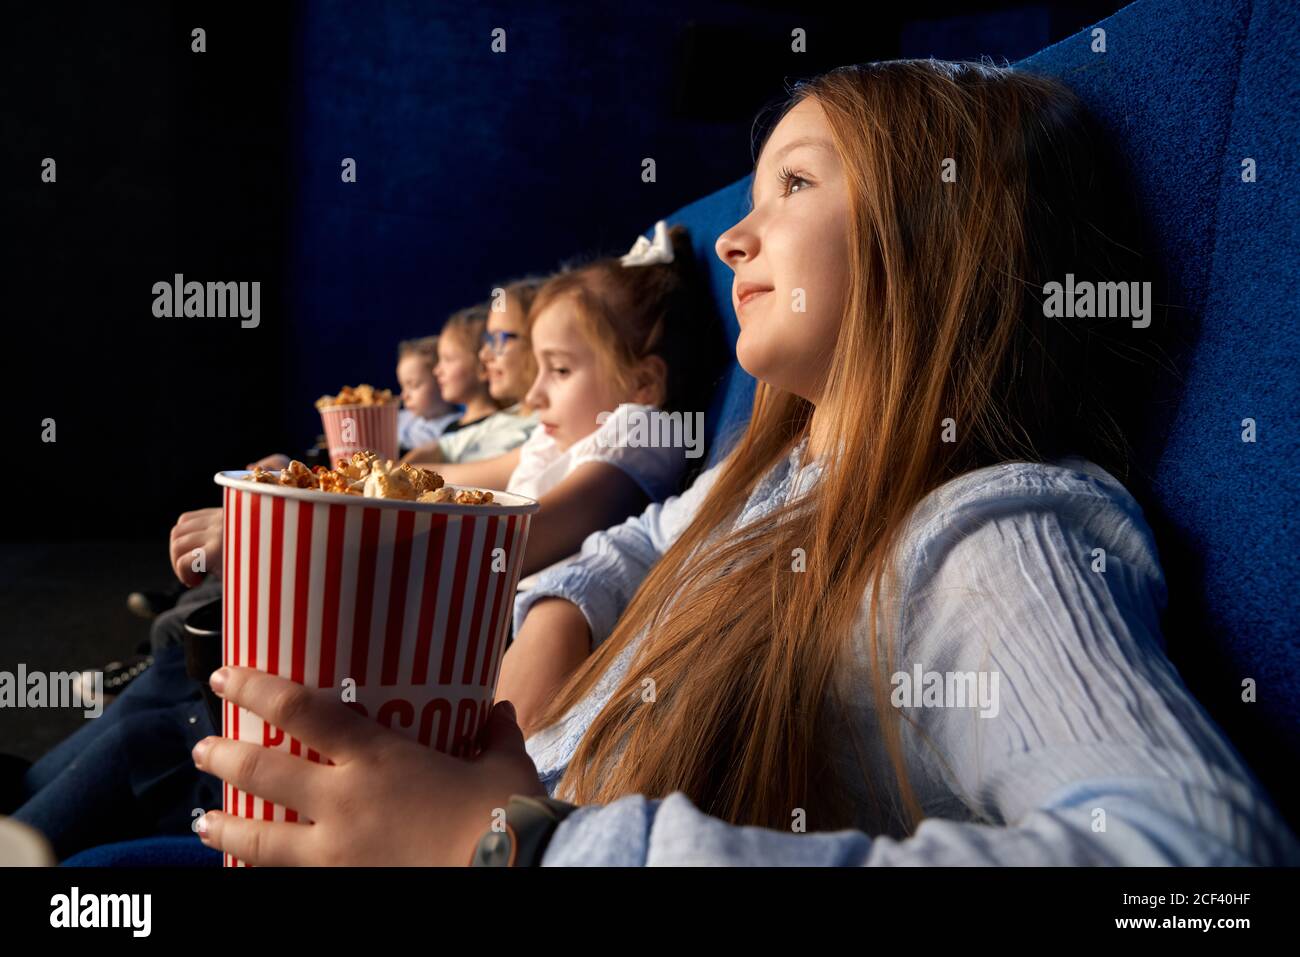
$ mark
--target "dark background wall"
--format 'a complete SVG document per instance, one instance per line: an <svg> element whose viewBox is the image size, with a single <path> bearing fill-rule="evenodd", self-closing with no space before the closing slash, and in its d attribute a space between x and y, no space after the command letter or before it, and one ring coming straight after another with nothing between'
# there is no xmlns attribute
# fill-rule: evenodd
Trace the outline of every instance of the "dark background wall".
<svg viewBox="0 0 1300 957"><path fill-rule="evenodd" d="M26 5L7 12L0 66L0 138L5 278L3 372L11 390L0 416L40 494L5 514L0 542L133 539L161 543L178 511L217 503L211 474L274 450L299 451L320 431L311 400L346 383L392 384L396 341L437 330L445 316L517 274L549 270L573 255L624 250L654 219L749 172L753 121L760 108L781 98L787 82L847 62L907 56L1017 60L1103 17L1122 4L908 3L901 11L818 3L614 4L396 2L360 5L325 0L308 4ZM262 282L262 324L243 330L236 319L159 319L152 316L152 284L180 272L190 280ZM789 51L793 27L807 30L808 53ZM57 184L40 182L41 159L57 160ZM343 156L359 164L356 184L339 179ZM641 159L656 159L658 182L641 183ZM506 28L507 53L491 53L491 30ZM207 30L207 53L192 53L190 30ZM41 442L41 422L55 419L57 442Z"/></svg>
<svg viewBox="0 0 1300 957"><path fill-rule="evenodd" d="M145 4L28 5L6 9L0 60L0 140L5 276L4 381L18 384L2 415L5 432L17 438L18 457L40 474L38 503L5 510L4 541L144 537L161 543L178 510L212 503L210 474L280 441L287 334L284 256L290 240L288 210L297 177L289 167L288 38L292 35L293 9L275 3L241 9L213 3L182 8ZM261 280L263 318L258 329L241 329L236 319L155 319L152 286L180 272L195 280ZM190 53L190 30L197 24L208 30L208 53ZM57 160L57 183L40 182L42 158ZM56 443L41 442L41 422L55 419Z"/></svg>

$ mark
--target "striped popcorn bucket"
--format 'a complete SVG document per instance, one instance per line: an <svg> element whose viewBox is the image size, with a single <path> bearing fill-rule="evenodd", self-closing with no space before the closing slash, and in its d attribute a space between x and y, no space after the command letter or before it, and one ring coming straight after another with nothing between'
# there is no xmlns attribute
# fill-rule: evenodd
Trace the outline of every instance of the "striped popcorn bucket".
<svg viewBox="0 0 1300 957"><path fill-rule="evenodd" d="M498 491L491 506L428 504L352 496L242 481L247 471L229 471L214 476L223 489L223 660L226 665L251 667L296 681L428 746L455 755L468 755L491 707L535 501ZM222 735L327 763L328 759L247 710L222 702ZM267 821L298 821L298 812L224 785L224 812ZM225 854L225 866L241 866L232 855Z"/></svg>
<svg viewBox="0 0 1300 957"><path fill-rule="evenodd" d="M380 405L349 405L332 407L320 410L326 436L331 464L341 458L348 459L357 451L370 450L387 459L397 459L399 447L398 426L398 403L388 403Z"/></svg>

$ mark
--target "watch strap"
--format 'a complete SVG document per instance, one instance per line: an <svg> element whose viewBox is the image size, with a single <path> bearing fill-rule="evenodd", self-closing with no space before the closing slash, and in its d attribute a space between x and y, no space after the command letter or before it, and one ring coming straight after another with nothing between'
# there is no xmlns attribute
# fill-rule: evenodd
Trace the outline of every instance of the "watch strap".
<svg viewBox="0 0 1300 957"><path fill-rule="evenodd" d="M513 795L507 803L505 829L501 831L490 828L479 841L471 858L470 866L494 866L517 867L538 865L549 841L562 820L575 810L577 806L550 797Z"/></svg>

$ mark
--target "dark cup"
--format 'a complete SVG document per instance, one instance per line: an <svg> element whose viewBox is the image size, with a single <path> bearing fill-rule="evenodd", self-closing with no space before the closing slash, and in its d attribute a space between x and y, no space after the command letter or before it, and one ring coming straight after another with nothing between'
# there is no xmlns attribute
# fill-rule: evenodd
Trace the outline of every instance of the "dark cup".
<svg viewBox="0 0 1300 957"><path fill-rule="evenodd" d="M185 637L184 641L187 674L200 685L214 725L218 734L223 733L221 700L212 690L208 683L209 676L223 664L223 650L221 637L222 615L222 602L219 598L197 607L184 620Z"/></svg>

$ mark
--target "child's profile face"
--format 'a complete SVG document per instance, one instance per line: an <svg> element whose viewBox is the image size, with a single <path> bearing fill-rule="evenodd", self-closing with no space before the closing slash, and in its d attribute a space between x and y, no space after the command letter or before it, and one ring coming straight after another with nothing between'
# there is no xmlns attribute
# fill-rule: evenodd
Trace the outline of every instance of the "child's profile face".
<svg viewBox="0 0 1300 957"><path fill-rule="evenodd" d="M529 388L535 373L523 310L515 299L506 296L504 310L489 309L486 331L514 333L518 337L508 340L502 353L498 354L486 345L480 349L479 358L487 371L489 392L496 401L512 404L521 400Z"/></svg>
<svg viewBox="0 0 1300 957"><path fill-rule="evenodd" d="M441 396L446 402L465 404L482 391L486 378L486 372L475 353L467 348L452 335L442 335L438 343L438 361L434 373Z"/></svg>
<svg viewBox="0 0 1300 957"><path fill-rule="evenodd" d="M766 143L754 172L752 211L717 239L715 252L733 271L733 302L740 328L735 350L739 365L757 378L816 403L827 372L847 297L850 209L847 184L822 107L810 97L785 114Z"/></svg>
<svg viewBox="0 0 1300 957"><path fill-rule="evenodd" d="M401 397L404 407L413 414L425 418L432 418L446 409L435 377L427 362L419 355L409 355L401 358L397 365L396 376L401 389Z"/></svg>
<svg viewBox="0 0 1300 957"><path fill-rule="evenodd" d="M596 430L599 425L597 417L601 412L611 411L632 397L619 394L619 390L581 333L573 306L567 298L550 304L537 315L532 326L531 339L539 370L525 400L538 411L540 428L553 438L562 451Z"/></svg>

